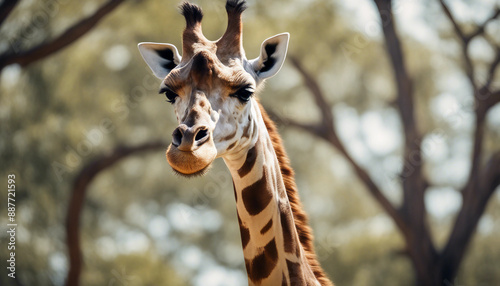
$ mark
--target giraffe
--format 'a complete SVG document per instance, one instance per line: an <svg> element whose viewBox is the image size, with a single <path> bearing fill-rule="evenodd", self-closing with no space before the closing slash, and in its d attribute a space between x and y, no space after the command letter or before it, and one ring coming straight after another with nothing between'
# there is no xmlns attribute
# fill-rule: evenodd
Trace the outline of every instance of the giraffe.
<svg viewBox="0 0 500 286"><path fill-rule="evenodd" d="M210 41L203 36L201 25L203 14L201 8L186 1L179 6L187 23L183 33L182 58L175 46L170 44L145 42L138 45L140 53L156 77L162 80L160 91L173 106L179 124L172 134L172 141L166 152L166 157L174 172L182 176L189 177L206 174L214 160L222 157L232 176L244 258L249 285L333 285L317 261L312 241L312 233L299 198L293 171L277 130L255 95L261 88L265 80L279 72L285 59L290 34L284 33L268 38L262 43L259 57L247 61L242 44L242 13L246 8L245 0L227 0L226 5L228 23L225 33L216 41Z"/></svg>

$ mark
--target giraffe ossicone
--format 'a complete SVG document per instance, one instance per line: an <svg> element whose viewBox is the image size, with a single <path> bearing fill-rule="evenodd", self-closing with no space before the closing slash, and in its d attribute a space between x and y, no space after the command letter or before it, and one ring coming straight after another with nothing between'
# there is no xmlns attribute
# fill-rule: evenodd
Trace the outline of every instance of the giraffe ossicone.
<svg viewBox="0 0 500 286"><path fill-rule="evenodd" d="M156 77L162 80L160 91L173 106L179 124L172 134L172 142L166 152L167 160L175 172L188 177L205 173L216 158L222 157L233 177L238 218L249 285L333 285L323 272L316 258L312 241L312 235L299 199L292 170L276 129L255 96L265 79L273 76L281 69L287 53L289 33L282 33L264 40L258 58L247 60L242 44L242 25L241 16L246 7L245 0L227 0L226 5L228 23L226 31L220 39L213 41L206 39L202 32L201 22L203 17L202 9L186 1L179 7L186 21L182 39L182 57L174 45L148 42L138 44L140 53Z"/></svg>

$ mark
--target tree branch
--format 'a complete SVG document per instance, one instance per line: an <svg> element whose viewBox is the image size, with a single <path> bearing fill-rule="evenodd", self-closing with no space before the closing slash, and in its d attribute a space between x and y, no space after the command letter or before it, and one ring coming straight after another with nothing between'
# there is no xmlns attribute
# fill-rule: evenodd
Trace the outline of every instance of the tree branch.
<svg viewBox="0 0 500 286"><path fill-rule="evenodd" d="M486 194L490 195L493 194L497 187L500 186L500 151L498 151L492 155L490 159L486 165L482 181L484 185L483 189L484 189Z"/></svg>
<svg viewBox="0 0 500 286"><path fill-rule="evenodd" d="M490 87L495 77L496 71L500 62L500 47L496 47L496 56L492 63L490 65L488 71L487 79L483 87L484 90L489 90Z"/></svg>
<svg viewBox="0 0 500 286"><path fill-rule="evenodd" d="M485 21L482 25L478 26L475 31L470 34L467 38L470 40L477 36L478 36L484 33L484 31L488 23L496 19L500 14L500 7L497 7L492 15L487 19Z"/></svg>
<svg viewBox="0 0 500 286"><path fill-rule="evenodd" d="M484 33L485 28L489 22L495 20L500 14L500 7L497 7L495 13L491 16L471 34L470 38L473 38L482 34L496 52L496 56L489 66L486 81L483 85L479 90L479 94L477 94L482 96L476 99L483 102L479 104L483 107L485 113L498 102L498 98L495 98L494 93L490 91L491 84L492 84L498 67L500 63L500 47L493 41ZM483 98L484 95L487 98Z"/></svg>
<svg viewBox="0 0 500 286"><path fill-rule="evenodd" d="M488 98L489 100L488 106L491 108L492 107L499 103L500 103L500 90L495 90L497 91L493 91Z"/></svg>
<svg viewBox="0 0 500 286"><path fill-rule="evenodd" d="M339 139L333 123L333 116L329 105L324 94L315 78L307 71L296 57L290 56L292 60L292 64L302 77L306 86L309 90L314 98L316 104L322 115L321 123L317 124L306 124L300 123L288 118L284 118L280 116L274 116L280 122L306 131L313 135L325 140L338 150L346 160L350 163L358 177L370 193L384 210L393 220L398 227L404 232L407 232L407 227L401 216L396 209L370 177L365 169L358 164L347 151L343 144Z"/></svg>
<svg viewBox="0 0 500 286"><path fill-rule="evenodd" d="M268 109L266 109L267 112L273 121L281 125L285 125L294 127L310 133L314 135L319 137L323 137L323 134L321 128L318 124L312 124L302 123L289 118L284 117L276 113L272 110Z"/></svg>
<svg viewBox="0 0 500 286"><path fill-rule="evenodd" d="M486 25L491 21L497 18L500 14L500 9L498 6L494 13L479 26L469 35L465 35L460 28L451 12L443 0L439 0L446 15L453 25L456 33L461 41L462 47L462 54L465 64L465 71L474 90L474 97L476 105L475 111L476 119L472 157L471 169L467 183L463 188L462 193L469 192L474 192L479 186L479 179L480 165L482 156L484 133L484 122L489 109L498 102L494 92L490 92L489 88L493 80L497 68L500 63L500 49L497 48L497 55L489 67L487 79L484 85L480 89L476 84L475 80L473 63L468 53L468 47L471 39L484 34Z"/></svg>
<svg viewBox="0 0 500 286"><path fill-rule="evenodd" d="M91 30L103 18L121 4L125 0L110 0L102 6L92 15L73 25L58 37L48 42L43 43L28 50L23 52L17 53L10 51L0 56L0 70L1 70L8 65L13 64L18 64L25 67L34 62L50 55L66 47L74 42Z"/></svg>
<svg viewBox="0 0 500 286"><path fill-rule="evenodd" d="M329 130L334 130L334 120L333 115L331 111L330 106L322 92L320 87L312 75L307 72L301 62L295 56L291 55L289 58L291 63L298 72L299 72L303 79L305 84L312 94L316 104L320 111L322 116L322 122L318 126L322 133L323 138L327 134ZM328 138L331 140L337 141L336 146L340 144L335 132L330 132L330 135L335 135L335 138Z"/></svg>
<svg viewBox="0 0 500 286"><path fill-rule="evenodd" d="M387 54L391 63L397 92L396 102L401 120L403 125L404 139L403 169L401 174L403 194L403 201L400 211L409 228L408 232L403 232L408 250L417 273L417 284L425 285L431 283L434 265L438 255L433 242L426 221L426 208L424 197L426 186L422 173L423 158L421 152L421 140L416 121L412 80L407 70L405 59L398 34L397 34L392 11L392 0L374 0L381 20Z"/></svg>
<svg viewBox="0 0 500 286"><path fill-rule="evenodd" d="M449 239L442 253L442 262L444 274L448 277L453 277L457 274L458 269L479 221L483 214L491 197L496 189L500 184L500 151L492 156L486 165L480 179L481 185L475 192L465 198L463 205L457 217Z"/></svg>
<svg viewBox="0 0 500 286"><path fill-rule="evenodd" d="M462 45L462 54L465 64L465 71L473 88L474 93L476 124L475 122L474 142L469 176L467 182L462 189L463 203L455 221L447 243L442 252L441 264L444 277L455 277L468 245L480 219L484 212L488 202L495 189L500 184L500 152L494 154L485 166L481 167L481 159L483 155L483 145L485 129L485 119L489 109L500 101L500 91L489 91L497 68L500 63L500 49L496 47L497 54L490 66L485 84L479 88L476 84L474 74L474 68L470 57L467 51L471 39L484 34L486 25L500 15L500 7L496 8L495 12L469 35L463 33L443 0L439 0L446 15L453 25Z"/></svg>
<svg viewBox="0 0 500 286"><path fill-rule="evenodd" d="M450 20L457 35L462 41L462 42L466 42L468 41L467 38L455 19L453 15L447 6L444 2L444 0L439 0L443 10L444 10L445 14L449 20Z"/></svg>
<svg viewBox="0 0 500 286"><path fill-rule="evenodd" d="M1 26L5 20L10 14L17 4L18 4L19 0L4 0L0 6L0 28Z"/></svg>
<svg viewBox="0 0 500 286"><path fill-rule="evenodd" d="M392 1L388 0L374 0L376 5L381 19L387 53L392 66L393 74L397 90L397 104L399 112L404 128L405 141L404 156L404 162L402 174L402 179L404 194L401 210L406 217L411 220L413 224L423 224L425 219L424 186L421 169L423 163L420 148L420 138L414 113L414 105L412 81L407 71L400 40L395 28L392 11ZM423 232L426 227L423 225L418 226Z"/></svg>
<svg viewBox="0 0 500 286"><path fill-rule="evenodd" d="M68 208L66 220L66 239L68 248L69 260L69 270L65 286L78 286L82 263L82 255L80 247L80 218L85 198L87 188L95 177L103 171L129 156L141 152L155 150L163 148L167 145L165 142L157 141L159 142L152 142L132 147L117 147L111 154L102 156L94 160L85 166L81 170L74 180L73 184L72 193Z"/></svg>
<svg viewBox="0 0 500 286"><path fill-rule="evenodd" d="M471 60L468 54L468 48L470 41L473 37L465 35L465 34L458 24L453 15L450 11L448 7L444 2L444 0L439 0L443 10L444 10L445 14L452 24L454 28L456 34L459 38L462 43L462 53L464 58L465 66L465 70L468 78L471 83L474 90L477 90L474 74L474 68ZM484 32L484 27L483 30Z"/></svg>

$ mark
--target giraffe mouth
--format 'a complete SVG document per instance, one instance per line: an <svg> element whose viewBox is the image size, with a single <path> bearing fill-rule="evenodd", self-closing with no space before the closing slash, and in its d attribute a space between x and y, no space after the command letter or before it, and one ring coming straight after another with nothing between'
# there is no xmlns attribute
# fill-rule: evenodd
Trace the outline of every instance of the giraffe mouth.
<svg viewBox="0 0 500 286"><path fill-rule="evenodd" d="M201 176L207 173L212 163L215 159L217 155L217 151L213 141L210 137L205 143L194 150L186 151L181 150L174 144L170 144L166 152L166 157L168 162L176 174L187 177Z"/></svg>

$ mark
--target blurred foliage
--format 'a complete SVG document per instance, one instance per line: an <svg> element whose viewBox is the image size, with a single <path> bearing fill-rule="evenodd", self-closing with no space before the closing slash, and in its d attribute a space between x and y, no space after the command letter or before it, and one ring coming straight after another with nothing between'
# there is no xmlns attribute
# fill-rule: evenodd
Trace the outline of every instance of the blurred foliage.
<svg viewBox="0 0 500 286"><path fill-rule="evenodd" d="M62 285L67 271L64 223L73 178L86 163L120 144L131 145L161 139L168 140L176 124L172 109L157 92L158 82L150 73L136 49L136 44L143 41L170 42L181 48L181 33L185 23L175 8L179 1L148 1L127 1L89 33L68 48L23 70L12 65L2 71L0 86L0 178L12 173L17 175L17 274L24 285ZM82 285L247 285L230 176L220 159L206 177L187 180L172 174L162 151L131 157L98 176L88 191L81 224L84 259ZM379 31L361 19L351 4L330 0L253 1L244 15L244 44L248 58L256 57L262 40L283 31L291 32L290 53L299 58L321 82L338 120L338 128L351 129L340 133L361 165L365 165L393 202L399 200L399 188L391 179L401 166L401 125L395 113L392 75ZM322 265L337 285L409 285L413 279L410 262L402 253L403 241L392 223L370 197L342 157L327 144L291 128L279 127L297 175L297 182L316 237L315 242ZM449 28L441 18L429 32L429 42L416 39L408 30L401 29L409 70L414 77L420 128L428 134L441 128L447 133L428 154L426 169L430 183L437 185L436 193L450 187L455 200L457 187L464 181L471 144L470 88L464 86L457 44L446 34ZM31 46L61 32L76 19L93 11L102 1L48 1L23 1L0 31L0 50L7 49L16 35L27 29L36 29L32 36L23 38L23 45ZM500 262L500 250L498 246L500 197L497 192L490 204L464 262L457 282L461 285L498 285L500 276L495 266ZM279 75L270 80L260 97L265 106L281 115L312 122L319 117L310 95L291 66L286 65ZM205 9L204 32L209 39L217 39L224 31L226 18L223 1L195 1ZM365 132L373 115L395 134L393 148L371 148L374 139ZM498 105L490 114L487 128L486 153L500 149L500 109ZM458 206L439 216L430 211L429 222L438 241L445 240ZM440 116L451 103L459 106L455 111L459 119ZM36 24L36 15L48 9L52 11L43 25ZM438 6L422 0L431 15L440 18ZM0 222L4 227L7 221L6 210L2 203ZM0 285L8 285L13 281L1 274ZM3 230L0 234L2 244L8 238ZM359 3L365 10L374 9L369 4ZM1 247L1 258L7 257L7 250ZM55 168L55 164L64 164L63 170Z"/></svg>

